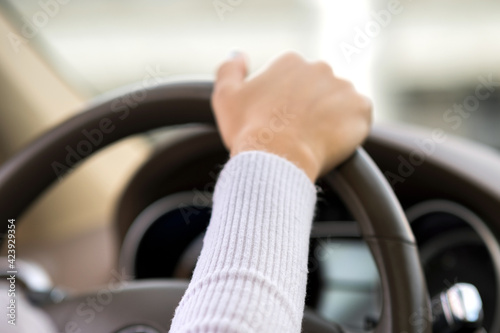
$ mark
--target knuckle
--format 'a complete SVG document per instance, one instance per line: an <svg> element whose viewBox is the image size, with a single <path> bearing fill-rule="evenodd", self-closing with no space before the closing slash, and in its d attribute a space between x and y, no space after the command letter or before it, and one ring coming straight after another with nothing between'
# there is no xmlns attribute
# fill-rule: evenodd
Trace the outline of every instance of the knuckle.
<svg viewBox="0 0 500 333"><path fill-rule="evenodd" d="M291 64L295 64L304 62L303 58L296 52L292 51L287 51L289 52L284 53L280 58L281 61L285 63Z"/></svg>
<svg viewBox="0 0 500 333"><path fill-rule="evenodd" d="M372 102L366 97L362 95L358 94L359 98L358 96L359 101L358 101L361 118L362 118L364 123L366 126L366 130L367 134L370 131L371 125L373 121Z"/></svg>
<svg viewBox="0 0 500 333"><path fill-rule="evenodd" d="M359 94L359 102L361 111L366 115L371 116L373 107L372 104L371 100L365 96Z"/></svg>
<svg viewBox="0 0 500 333"><path fill-rule="evenodd" d="M337 81L338 86L342 89L344 89L349 90L355 93L356 93L355 88L352 82L348 80L344 79L336 79Z"/></svg>
<svg viewBox="0 0 500 333"><path fill-rule="evenodd" d="M333 71L331 67L327 62L323 61L317 61L311 64L311 66L315 69L322 73L332 73L333 75Z"/></svg>

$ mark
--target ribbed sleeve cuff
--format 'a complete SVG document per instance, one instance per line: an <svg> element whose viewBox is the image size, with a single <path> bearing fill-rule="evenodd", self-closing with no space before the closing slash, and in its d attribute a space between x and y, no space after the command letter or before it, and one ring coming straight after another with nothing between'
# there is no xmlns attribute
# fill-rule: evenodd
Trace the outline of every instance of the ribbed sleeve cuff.
<svg viewBox="0 0 500 333"><path fill-rule="evenodd" d="M170 332L300 332L306 288L309 238L316 199L316 189L304 172L287 160L273 154L257 151L239 153L224 166L217 182L214 195L212 217L205 237L202 251L188 289L176 312Z"/></svg>

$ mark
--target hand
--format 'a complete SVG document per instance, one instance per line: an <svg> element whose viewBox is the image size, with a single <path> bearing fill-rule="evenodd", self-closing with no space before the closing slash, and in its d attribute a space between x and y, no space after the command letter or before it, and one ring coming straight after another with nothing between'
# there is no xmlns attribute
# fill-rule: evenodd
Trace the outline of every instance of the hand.
<svg viewBox="0 0 500 333"><path fill-rule="evenodd" d="M263 150L286 158L304 170L313 182L321 175L331 170L352 154L355 149L368 135L371 123L371 104L367 99L358 93L349 82L335 77L329 65L323 62L308 63L300 56L294 53L287 53L279 57L258 74L248 79L245 57L238 53L221 65L218 71L212 98L212 103L220 133L224 143L233 156L243 151L254 150Z"/></svg>

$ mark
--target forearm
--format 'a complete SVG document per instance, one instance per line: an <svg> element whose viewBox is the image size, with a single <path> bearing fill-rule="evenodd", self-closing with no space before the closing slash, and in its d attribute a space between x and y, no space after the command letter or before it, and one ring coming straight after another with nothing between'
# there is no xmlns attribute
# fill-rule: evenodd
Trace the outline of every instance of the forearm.
<svg viewBox="0 0 500 333"><path fill-rule="evenodd" d="M216 186L212 216L204 241L203 249L195 269L192 281L177 310L173 322L171 332L300 332L307 277L308 243L316 196L314 186L304 172L288 161L275 155L261 152L243 152L232 158L223 169Z"/></svg>

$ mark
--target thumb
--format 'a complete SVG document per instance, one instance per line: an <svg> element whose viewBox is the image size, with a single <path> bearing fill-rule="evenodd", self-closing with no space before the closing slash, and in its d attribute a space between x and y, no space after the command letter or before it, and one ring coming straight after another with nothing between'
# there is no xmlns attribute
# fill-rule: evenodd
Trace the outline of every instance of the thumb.
<svg viewBox="0 0 500 333"><path fill-rule="evenodd" d="M247 66L245 57L243 53L239 52L233 52L228 60L223 63L219 68L217 72L215 85L217 89L222 89L224 90L233 88L237 88L244 80L247 74Z"/></svg>

